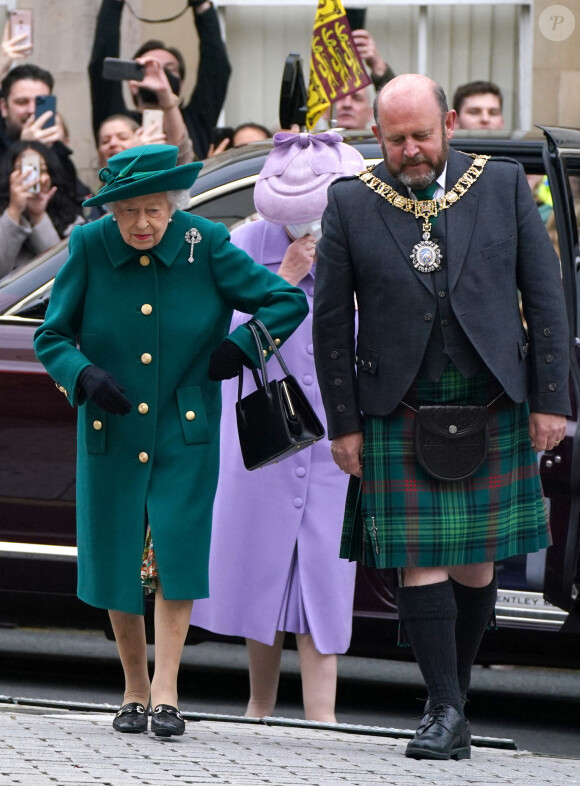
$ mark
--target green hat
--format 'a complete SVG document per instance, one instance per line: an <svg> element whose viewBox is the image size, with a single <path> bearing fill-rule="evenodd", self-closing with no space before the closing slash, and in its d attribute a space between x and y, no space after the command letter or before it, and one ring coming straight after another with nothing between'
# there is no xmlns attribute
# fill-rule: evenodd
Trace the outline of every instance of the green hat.
<svg viewBox="0 0 580 786"><path fill-rule="evenodd" d="M100 205L125 199L173 190L188 189L192 186L203 164L198 161L176 167L178 151L177 146L157 144L133 147L117 153L108 160L107 165L99 171L99 179L105 184L95 196L83 202L83 206Z"/></svg>

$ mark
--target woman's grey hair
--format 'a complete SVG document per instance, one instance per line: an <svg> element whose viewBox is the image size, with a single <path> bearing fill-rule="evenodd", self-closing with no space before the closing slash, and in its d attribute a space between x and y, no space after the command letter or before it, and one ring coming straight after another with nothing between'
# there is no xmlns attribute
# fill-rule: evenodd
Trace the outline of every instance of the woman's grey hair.
<svg viewBox="0 0 580 786"><path fill-rule="evenodd" d="M190 196L188 189L179 189L181 190L166 191L167 199L171 208L171 215L177 210L184 210L189 206ZM105 203L105 207L108 212L113 213L116 202Z"/></svg>
<svg viewBox="0 0 580 786"><path fill-rule="evenodd" d="M189 206L190 200L190 192L186 189L167 191L167 198L172 208L171 213L175 212L175 210L185 210Z"/></svg>

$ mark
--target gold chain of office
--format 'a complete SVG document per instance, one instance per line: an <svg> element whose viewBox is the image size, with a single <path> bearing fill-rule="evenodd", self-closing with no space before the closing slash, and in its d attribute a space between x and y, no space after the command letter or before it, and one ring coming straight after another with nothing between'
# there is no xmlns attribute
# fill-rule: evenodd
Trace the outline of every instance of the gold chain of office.
<svg viewBox="0 0 580 786"><path fill-rule="evenodd" d="M429 274L441 270L442 252L437 243L431 239L431 218L437 216L439 212L452 206L464 195L481 174L490 156L474 154L469 154L475 159L473 163L450 190L441 198L426 200L413 200L400 194L388 184L373 175L370 167L357 175L366 185L396 207L406 212L414 214L415 218L422 219L422 240L413 247L410 257L413 267L419 272Z"/></svg>
<svg viewBox="0 0 580 786"><path fill-rule="evenodd" d="M482 173L487 162L491 156L476 154L467 154L476 159L466 172L462 175L451 189L442 197L430 200L415 200L401 195L387 183L372 174L373 165L356 175L363 183L396 207L406 212L413 213L416 219L422 219L429 225L429 218L437 216L439 212L452 206L463 196Z"/></svg>

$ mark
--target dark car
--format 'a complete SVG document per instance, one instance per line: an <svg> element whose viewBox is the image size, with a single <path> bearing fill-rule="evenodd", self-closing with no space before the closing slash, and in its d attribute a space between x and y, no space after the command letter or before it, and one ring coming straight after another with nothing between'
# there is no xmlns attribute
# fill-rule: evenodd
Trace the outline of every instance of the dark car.
<svg viewBox="0 0 580 786"><path fill-rule="evenodd" d="M44 317L54 277L68 256L64 242L0 282L0 624L99 627L106 625L106 613L81 603L76 597L75 494L76 414L35 359L32 347L33 333ZM580 602L577 598L580 549L580 435L578 431L577 404L580 399L580 354L576 353L578 322L576 282L579 257L577 217L580 213L580 130L545 128L543 138L513 139L492 134L475 138L465 134L452 140L453 146L466 152L508 156L521 162L530 178L530 185L538 185L537 200L561 259L573 361L569 380L574 412L568 423L567 437L558 448L541 456L542 480L555 543L546 551L504 561L498 565L500 587L496 611L498 631L485 637L478 661L574 666L580 665ZM230 228L254 215L253 187L272 144L271 140L227 152L207 162L191 191L191 212L223 222ZM358 568L350 654L409 658L409 649L396 647L395 571ZM344 137L372 164L382 159L380 148L370 133L351 134ZM189 641L217 637L192 627Z"/></svg>

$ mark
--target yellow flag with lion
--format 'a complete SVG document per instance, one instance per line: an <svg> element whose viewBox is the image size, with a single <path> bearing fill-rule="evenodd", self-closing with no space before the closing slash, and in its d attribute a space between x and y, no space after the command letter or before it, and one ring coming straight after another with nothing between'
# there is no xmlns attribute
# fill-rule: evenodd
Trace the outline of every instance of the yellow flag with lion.
<svg viewBox="0 0 580 786"><path fill-rule="evenodd" d="M314 24L311 54L306 123L308 130L312 130L325 110L334 102L369 85L371 81L363 65L352 37L349 23L341 0L319 0Z"/></svg>

